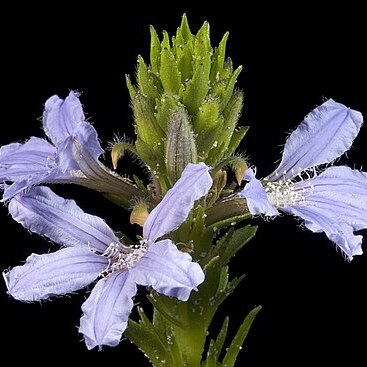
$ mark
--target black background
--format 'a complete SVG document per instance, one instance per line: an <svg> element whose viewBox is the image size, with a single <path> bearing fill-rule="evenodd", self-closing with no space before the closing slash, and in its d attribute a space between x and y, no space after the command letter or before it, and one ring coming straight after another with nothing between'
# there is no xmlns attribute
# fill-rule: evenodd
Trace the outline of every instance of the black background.
<svg viewBox="0 0 367 367"><path fill-rule="evenodd" d="M70 89L83 92L82 101L89 116L97 130L104 147L116 131L133 137L132 120L128 95L124 82L124 73L134 74L137 54L142 54L147 60L149 47L149 25L153 24L159 32L165 29L173 34L183 12L187 12L192 31L196 31L205 19L211 24L212 44L217 44L226 30L231 31L227 49L235 65L245 65L237 86L244 90L246 98L241 123L252 126L242 147L258 167L259 177L273 171L287 132L295 128L305 115L326 98L332 98L362 112L367 117L367 97L366 46L363 11L353 7L289 6L260 4L257 10L243 3L243 9L236 8L235 4L221 4L216 10L212 3L207 11L181 6L169 7L163 12L158 7L122 10L107 3L84 6L81 11L76 5L58 3L52 8L37 9L20 6L3 9L1 27L2 59L1 145L24 139L32 135L42 136L40 118L45 100L54 93L64 97ZM359 256L349 263L324 236L302 230L292 218L282 217L268 223L258 220L259 234L233 261L232 275L247 273L246 280L223 306L220 317L230 314L231 336L241 319L254 305L263 305L238 361L238 366L299 365L324 363L328 365L345 360L352 367L362 363L366 346L367 306L364 296L367 283L367 256ZM111 358L124 365L149 366L142 354L126 340L118 348L87 352L76 327L81 314L80 306L84 299L84 292L40 304L23 304L10 299L5 293L5 285L0 284L0 318L1 332L0 355L19 358L33 356L40 362L45 353L57 358L76 356L104 363ZM0 207L0 225L2 237L0 263L2 269L19 264L32 252L46 252L50 246L45 240L24 230L9 217L5 207ZM94 192L71 186L54 188L59 194L75 199L83 209L106 219L113 228L136 234L136 230L126 226L127 217ZM363 128L351 151L337 163L359 168L366 165L367 128ZM135 301L145 304L144 295L139 295Z"/></svg>

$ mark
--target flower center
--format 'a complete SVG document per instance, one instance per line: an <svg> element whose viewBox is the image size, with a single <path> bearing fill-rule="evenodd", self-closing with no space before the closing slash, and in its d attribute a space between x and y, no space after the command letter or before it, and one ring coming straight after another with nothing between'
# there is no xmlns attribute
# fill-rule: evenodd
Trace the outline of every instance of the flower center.
<svg viewBox="0 0 367 367"><path fill-rule="evenodd" d="M313 186L309 185L305 186L302 181L298 183L291 180L290 178L286 180L279 180L272 182L267 182L264 186L266 192L269 200L271 204L277 207L282 207L290 205L301 205L306 203L306 198L313 190Z"/></svg>
<svg viewBox="0 0 367 367"><path fill-rule="evenodd" d="M144 243L131 247L123 247L117 243L111 243L101 256L107 257L108 261L108 266L101 276L107 276L107 275L116 271L127 271L136 265L146 252L148 247Z"/></svg>

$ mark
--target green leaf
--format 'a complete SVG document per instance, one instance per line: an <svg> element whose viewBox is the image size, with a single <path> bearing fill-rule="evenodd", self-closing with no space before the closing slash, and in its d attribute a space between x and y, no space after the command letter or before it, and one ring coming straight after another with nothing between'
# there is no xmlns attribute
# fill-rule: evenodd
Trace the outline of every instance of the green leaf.
<svg viewBox="0 0 367 367"><path fill-rule="evenodd" d="M215 344L218 355L219 356L222 350L225 340L227 336L229 320L229 318L230 317L226 316L223 323L222 327L219 333L215 342Z"/></svg>
<svg viewBox="0 0 367 367"><path fill-rule="evenodd" d="M217 100L213 98L210 98L203 103L200 107L193 120L194 131L197 135L197 143L198 151L199 155L205 158L211 148L216 147L218 143L216 140L218 136L222 129L223 123L223 119L219 112L219 104Z"/></svg>
<svg viewBox="0 0 367 367"><path fill-rule="evenodd" d="M150 61L153 71L158 74L160 70L160 63L161 55L160 57L161 50L161 46L159 38L156 31L153 26L150 26L151 41L150 48Z"/></svg>
<svg viewBox="0 0 367 367"><path fill-rule="evenodd" d="M210 76L211 81L215 81L216 79L221 77L222 71L224 66L225 56L225 52L227 40L228 40L229 32L226 32L223 37L218 47L215 51L213 58L211 71Z"/></svg>
<svg viewBox="0 0 367 367"><path fill-rule="evenodd" d="M221 261L222 265L227 264L232 257L245 245L255 236L257 230L257 226L248 225L233 231L231 237L226 242L225 246L222 246L221 251L222 252L221 257Z"/></svg>
<svg viewBox="0 0 367 367"><path fill-rule="evenodd" d="M140 93L137 93L134 98L132 102L134 110L135 129L138 136L141 139L151 147L161 144L164 136L164 132L163 131L158 124L154 115L154 106L149 98L144 95ZM161 150L163 151L163 146L161 146Z"/></svg>
<svg viewBox="0 0 367 367"><path fill-rule="evenodd" d="M227 367L234 367L238 355L247 336L251 326L256 316L262 307L259 306L250 311L250 312L245 318L238 330L230 345L224 358L222 364Z"/></svg>
<svg viewBox="0 0 367 367"><path fill-rule="evenodd" d="M214 305L215 308L219 307L219 306L235 289L242 281L244 279L245 275L243 274L242 276L233 278L228 284L225 290L221 291L216 294L216 297Z"/></svg>
<svg viewBox="0 0 367 367"><path fill-rule="evenodd" d="M228 266L223 266L220 270L220 276L217 291L217 293L221 293L221 292L225 291L226 288L228 284L229 279Z"/></svg>
<svg viewBox="0 0 367 367"><path fill-rule="evenodd" d="M171 118L172 114L175 110L184 108L183 104L179 100L178 96L176 95L164 93L160 98L156 100L156 109L157 111L155 115L157 121L162 130L167 131L168 125Z"/></svg>
<svg viewBox="0 0 367 367"><path fill-rule="evenodd" d="M135 97L137 92L136 89L136 88L132 83L129 75L127 73L125 76L127 88L128 88L129 94L132 101Z"/></svg>
<svg viewBox="0 0 367 367"><path fill-rule="evenodd" d="M217 359L218 353L214 340L211 340L208 348L206 361L205 362L205 367L217 367Z"/></svg>
<svg viewBox="0 0 367 367"><path fill-rule="evenodd" d="M171 93L178 94L181 84L181 75L178 69L177 63L175 58L170 47L169 37L167 33L168 32L164 32L164 36L162 44L160 72L159 73L164 90Z"/></svg>
<svg viewBox="0 0 367 367"><path fill-rule="evenodd" d="M223 112L224 121L223 125L223 129L219 135L218 142L219 140L219 145L223 144L223 148L222 150L225 155L228 156L228 147L237 124L240 117L243 106L243 93L240 91L236 91L231 97L226 107Z"/></svg>
<svg viewBox="0 0 367 367"><path fill-rule="evenodd" d="M137 78L140 91L154 102L160 96L161 92L161 88L159 84L159 80L154 74L151 70L149 70L142 57L139 54L138 61Z"/></svg>
<svg viewBox="0 0 367 367"><path fill-rule="evenodd" d="M139 156L143 159L144 163L149 167L152 172L157 165L157 163L160 167L163 162L160 156L159 151L160 150L157 146L153 147L150 146L144 141L138 137L138 138L135 143L135 146Z"/></svg>
<svg viewBox="0 0 367 367"><path fill-rule="evenodd" d="M231 138L230 143L229 142L227 153L228 155L233 154L240 144L242 140L246 134L249 129L249 126L243 126L236 130L234 131Z"/></svg>
<svg viewBox="0 0 367 367"><path fill-rule="evenodd" d="M188 41L190 40L192 36L189 26L186 14L183 14L181 23L180 27L179 27L182 38L186 41Z"/></svg>
<svg viewBox="0 0 367 367"><path fill-rule="evenodd" d="M239 66L232 75L226 87L226 89L223 95L222 96L220 104L220 110L223 111L229 101L232 96L233 92L237 79L239 75L242 70L242 66Z"/></svg>
<svg viewBox="0 0 367 367"><path fill-rule="evenodd" d="M186 88L182 93L183 101L190 115L193 116L197 113L198 109L209 90L209 79L211 64L211 57L210 55L211 51L209 35L209 25L206 21L195 38L193 55L194 59L193 70L193 78L187 83Z"/></svg>
<svg viewBox="0 0 367 367"><path fill-rule="evenodd" d="M129 319L128 327L124 333L124 335L146 354L150 361L154 367L160 367L170 365L174 365L172 360L170 358L170 353L167 351L165 346L156 331L154 327L144 315L144 321L138 323ZM141 309L140 313L143 311Z"/></svg>
<svg viewBox="0 0 367 367"><path fill-rule="evenodd" d="M184 325L178 317L174 313L173 315L171 311L175 309L174 304L176 301L172 299L170 299L162 295L155 294L157 295L150 294L147 299L151 302L155 309L157 309L166 320L180 328L184 328Z"/></svg>
<svg viewBox="0 0 367 367"><path fill-rule="evenodd" d="M219 366L218 359L221 352L227 335L229 319L228 316L226 316L223 323L222 327L215 341L213 339L211 340L209 345L207 354L207 358L205 362L205 367L217 367Z"/></svg>
<svg viewBox="0 0 367 367"><path fill-rule="evenodd" d="M181 73L181 83L185 83L186 82L193 77L193 44L192 40L190 40L183 46L179 45L183 48L180 48L180 53L177 53L177 62L178 68Z"/></svg>

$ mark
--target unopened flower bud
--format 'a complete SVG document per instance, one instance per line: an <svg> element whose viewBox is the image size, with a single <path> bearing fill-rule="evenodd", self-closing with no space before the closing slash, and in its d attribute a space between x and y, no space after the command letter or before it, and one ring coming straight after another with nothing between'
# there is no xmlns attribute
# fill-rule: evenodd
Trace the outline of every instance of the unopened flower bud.
<svg viewBox="0 0 367 367"><path fill-rule="evenodd" d="M195 163L197 160L196 144L190 121L185 110L179 109L172 113L169 123L165 152L166 158L167 171L171 179L175 181L180 177L182 172L188 163Z"/></svg>

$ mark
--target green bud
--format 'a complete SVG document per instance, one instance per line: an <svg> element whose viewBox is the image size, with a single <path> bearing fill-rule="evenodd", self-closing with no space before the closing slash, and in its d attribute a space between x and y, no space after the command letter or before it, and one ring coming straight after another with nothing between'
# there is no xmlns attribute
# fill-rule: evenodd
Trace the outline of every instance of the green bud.
<svg viewBox="0 0 367 367"><path fill-rule="evenodd" d="M196 163L197 159L197 155L195 141L190 121L185 110L181 109L172 113L169 124L165 150L167 172L174 183L180 177L182 172L188 163Z"/></svg>

